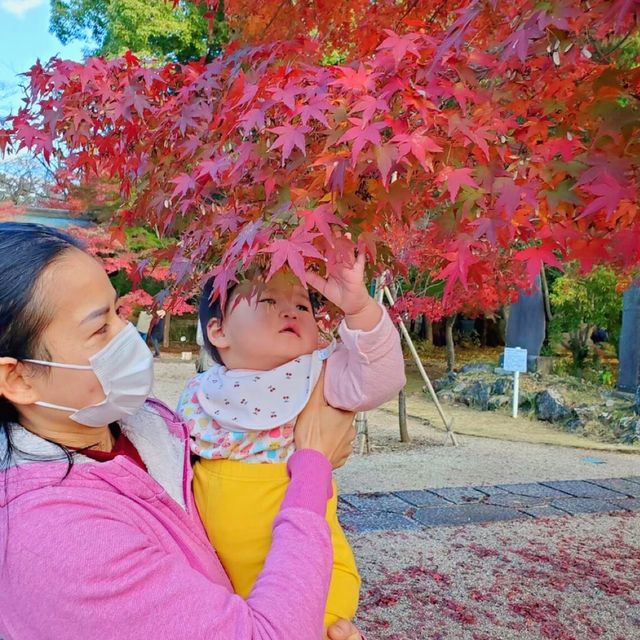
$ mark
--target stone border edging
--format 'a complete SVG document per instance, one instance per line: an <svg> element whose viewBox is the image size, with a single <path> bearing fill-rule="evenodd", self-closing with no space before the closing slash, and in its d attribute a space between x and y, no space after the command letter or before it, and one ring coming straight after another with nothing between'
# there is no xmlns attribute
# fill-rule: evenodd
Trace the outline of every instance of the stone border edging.
<svg viewBox="0 0 640 640"><path fill-rule="evenodd" d="M590 513L610 513L618 511L640 511L640 475L635 477L588 480L570 480L469 487L454 487L386 492L345 494L339 497L338 514L345 531L357 533L387 530L414 530L427 527L454 526L520 519L524 520Z"/></svg>

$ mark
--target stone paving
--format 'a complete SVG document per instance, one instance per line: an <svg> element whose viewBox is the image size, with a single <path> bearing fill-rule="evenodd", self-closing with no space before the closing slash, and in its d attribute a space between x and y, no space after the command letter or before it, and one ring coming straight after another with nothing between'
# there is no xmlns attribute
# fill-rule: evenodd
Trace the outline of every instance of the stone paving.
<svg viewBox="0 0 640 640"><path fill-rule="evenodd" d="M450 487L420 490L346 494L339 497L338 515L345 530L358 533L383 530L414 530L427 527L452 526L520 519L525 520L590 513L606 513L620 511L640 511L640 476L591 480L570 480L469 487Z"/></svg>

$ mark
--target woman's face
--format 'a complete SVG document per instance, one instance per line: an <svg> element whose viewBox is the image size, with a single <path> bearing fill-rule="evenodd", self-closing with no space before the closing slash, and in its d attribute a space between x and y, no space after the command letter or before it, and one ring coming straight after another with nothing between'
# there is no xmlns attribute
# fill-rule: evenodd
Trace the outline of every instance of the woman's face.
<svg viewBox="0 0 640 640"><path fill-rule="evenodd" d="M116 310L117 300L116 294L103 268L94 258L79 250L71 249L43 273L39 288L41 301L46 306L51 321L41 336L40 347L46 354L39 354L39 359L66 364L89 365L89 358L106 346L127 325L118 315ZM24 364L33 369L32 375L25 374L34 391L35 400L52 403L77 409L97 403L105 399L104 392L93 371L67 369L38 365ZM31 411L46 412L49 418L68 421L68 416L65 412L33 406Z"/></svg>

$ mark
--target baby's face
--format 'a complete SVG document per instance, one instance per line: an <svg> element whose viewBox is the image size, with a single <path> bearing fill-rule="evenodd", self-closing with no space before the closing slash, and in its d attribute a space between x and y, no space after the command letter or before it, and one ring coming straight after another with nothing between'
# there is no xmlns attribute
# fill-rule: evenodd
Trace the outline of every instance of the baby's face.
<svg viewBox="0 0 640 640"><path fill-rule="evenodd" d="M301 355L310 353L318 348L319 333L308 293L297 278L287 273L276 273L268 283L260 285L250 298L245 297L252 285L241 285L235 290L233 299L229 302L227 314L222 324L227 344L226 348L218 349L225 365L228 369L244 369L267 370L277 367Z"/></svg>

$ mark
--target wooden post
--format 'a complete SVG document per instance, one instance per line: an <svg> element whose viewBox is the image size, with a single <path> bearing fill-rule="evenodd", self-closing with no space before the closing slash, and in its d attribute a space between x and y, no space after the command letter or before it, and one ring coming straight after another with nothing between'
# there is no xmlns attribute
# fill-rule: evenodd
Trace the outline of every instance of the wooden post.
<svg viewBox="0 0 640 640"><path fill-rule="evenodd" d="M453 372L455 365L455 351L453 337L453 327L456 315L446 318L445 325L446 348L447 360L447 372Z"/></svg>
<svg viewBox="0 0 640 640"><path fill-rule="evenodd" d="M407 425L407 419L406 396L405 387L399 393L398 402L399 400L399 417L400 439L401 443L406 443L410 442L410 438Z"/></svg>
<svg viewBox="0 0 640 640"><path fill-rule="evenodd" d="M171 316L168 312L165 317L165 321L163 337L163 348L167 349L170 345L170 326Z"/></svg>

